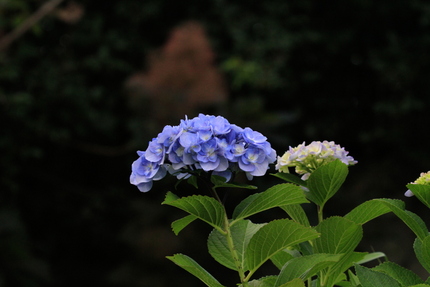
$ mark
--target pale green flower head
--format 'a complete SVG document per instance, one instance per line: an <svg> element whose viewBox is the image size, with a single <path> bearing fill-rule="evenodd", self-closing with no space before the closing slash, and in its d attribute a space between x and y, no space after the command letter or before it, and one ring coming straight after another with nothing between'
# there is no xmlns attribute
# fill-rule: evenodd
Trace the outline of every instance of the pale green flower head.
<svg viewBox="0 0 430 287"><path fill-rule="evenodd" d="M296 173L302 175L302 179L307 179L312 172L319 167L325 164L333 161L337 159L341 160L344 164L353 165L357 163L351 156L348 156L348 152L342 147L332 141L314 141L307 146L304 142L296 147L289 147L289 150L279 157L276 164L276 169L280 172L289 173L289 167L294 167Z"/></svg>
<svg viewBox="0 0 430 287"><path fill-rule="evenodd" d="M426 172L424 172L420 174L420 177L410 184L428 185L430 185L430 171ZM414 195L411 190L408 190L405 192L405 196L410 197Z"/></svg>
<svg viewBox="0 0 430 287"><path fill-rule="evenodd" d="M430 185L430 171L429 171L425 173L424 172L420 174L420 177L414 182L413 183L417 184L426 185Z"/></svg>

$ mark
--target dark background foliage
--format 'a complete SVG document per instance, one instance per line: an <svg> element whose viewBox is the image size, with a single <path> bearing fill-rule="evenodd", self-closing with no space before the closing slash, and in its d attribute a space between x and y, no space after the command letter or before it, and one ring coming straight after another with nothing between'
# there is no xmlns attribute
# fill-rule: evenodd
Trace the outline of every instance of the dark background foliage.
<svg viewBox="0 0 430 287"><path fill-rule="evenodd" d="M428 132L427 128L430 99L430 4L423 0L339 1L294 0L290 1L198 1L79 0L63 2L0 52L0 286L201 286L199 282L163 257L179 252L190 255L228 286L236 283L236 274L220 269L206 254L205 240L210 228L195 222L176 237L170 230L169 223L183 214L160 204L166 191L173 188L175 181L167 179L157 183L151 193L143 194L128 183L131 162L136 158L135 150L145 150L148 141L166 124L176 125L186 112L190 118L200 112L220 113L239 126L248 126L265 134L279 154L304 141L333 140L345 147L360 163L350 169L350 176L344 188L327 207L330 215L342 215L359 203L375 197L403 198L404 186L429 169ZM360 247L362 251L383 251L392 260L425 276L412 254L413 236L395 216L387 215L365 226L365 239ZM0 0L0 42L48 1L36 0ZM197 44L209 42L210 46L170 55L167 46L178 52L183 43L173 41L172 30L190 21L199 27L189 32ZM428 212L413 198L405 199L408 209L429 220ZM199 95L199 91L210 99L203 105L184 106L191 95ZM254 182L263 188L277 181L269 176ZM245 195L242 191L230 191L232 204ZM182 195L195 192L181 184L177 192ZM137 79L138 92L130 90L130 79ZM172 75L162 81L154 88L154 81L165 75ZM264 216L282 216L275 211ZM214 77L200 78L207 72Z"/></svg>

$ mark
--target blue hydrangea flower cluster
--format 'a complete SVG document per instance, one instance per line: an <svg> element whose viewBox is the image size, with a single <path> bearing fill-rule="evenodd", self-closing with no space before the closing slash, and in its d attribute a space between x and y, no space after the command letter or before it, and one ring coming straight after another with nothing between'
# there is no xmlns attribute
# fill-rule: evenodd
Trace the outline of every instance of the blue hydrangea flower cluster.
<svg viewBox="0 0 430 287"><path fill-rule="evenodd" d="M224 117L200 114L197 118L181 120L179 126L165 126L162 132L150 142L146 151L138 151L139 158L133 162L130 183L137 186L141 192L148 192L152 187L153 181L162 179L168 172L180 178L186 178L195 170L201 170L225 177L229 181L233 172L244 171L249 178L264 175L269 167L276 159L276 153L267 140L262 134L247 127L243 128L228 122Z"/></svg>

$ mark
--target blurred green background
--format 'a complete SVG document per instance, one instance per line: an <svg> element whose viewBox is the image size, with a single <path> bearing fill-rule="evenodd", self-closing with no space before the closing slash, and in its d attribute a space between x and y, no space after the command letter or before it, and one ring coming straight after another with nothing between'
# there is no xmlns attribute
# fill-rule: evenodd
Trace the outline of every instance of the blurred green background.
<svg viewBox="0 0 430 287"><path fill-rule="evenodd" d="M327 206L328 215L342 215L361 202L376 197L405 199L408 209L429 220L429 213L415 198L403 198L405 185L429 169L428 131L430 99L430 3L424 0L338 1L298 0L249 1L231 0L196 1L138 0L0 0L0 286L203 286L164 257L176 253L184 253L194 258L228 287L236 283L236 274L220 267L206 253L205 240L210 228L195 222L176 237L170 230L170 222L184 215L179 211L160 205L167 190L173 190L175 181L167 179L157 183L149 193L143 194L129 184L130 165L136 158L136 150L145 150L148 142L167 124L177 125L184 116L195 117L199 112L220 114L241 127L248 126L265 134L279 154L305 141L332 140L345 147L359 163L350 169L350 175L343 189ZM360 247L361 251L383 251L392 260L425 276L412 253L413 234L396 217L387 215L365 226L365 239ZM253 182L263 188L279 181L268 176ZM232 204L244 197L243 191L229 191ZM188 186L180 185L176 193L183 195L193 192ZM282 215L273 210L267 217Z"/></svg>

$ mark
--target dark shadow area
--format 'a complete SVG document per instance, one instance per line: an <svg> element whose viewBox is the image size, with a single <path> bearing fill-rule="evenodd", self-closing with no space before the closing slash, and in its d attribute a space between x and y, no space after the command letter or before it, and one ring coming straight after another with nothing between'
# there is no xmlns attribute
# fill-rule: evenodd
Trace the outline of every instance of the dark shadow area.
<svg viewBox="0 0 430 287"><path fill-rule="evenodd" d="M326 208L329 215L343 215L360 203L373 198L386 197L405 200L407 209L429 221L429 211L414 198L404 198L405 185L430 169L427 136L428 111L430 107L430 5L425 1L333 1L329 3L313 0L273 1L236 1L98 0L53 1L15 0L0 3L0 286L135 286L154 287L177 286L201 286L198 281L164 257L181 252L192 257L229 287L236 282L236 273L222 268L207 254L206 239L210 229L202 223L193 223L175 237L169 223L185 215L174 208L160 205L166 192L174 189L176 181L172 178L157 182L149 193L141 193L129 183L131 164L137 157L136 151L146 149L149 140L156 136L165 124L176 125L186 116L194 118L199 112L224 115L230 122L262 132L279 154L305 141L332 140L345 147L359 163L351 169L347 182ZM417 264L412 247L414 235L398 218L386 215L366 225L361 251L383 251L393 261L425 277L429 276ZM54 5L22 34L16 35L18 29L48 2ZM229 190L227 205L237 203L250 191ZM279 181L270 175L252 182L262 190ZM191 186L181 183L175 193L184 195L196 192ZM283 216L278 210L267 217Z"/></svg>

